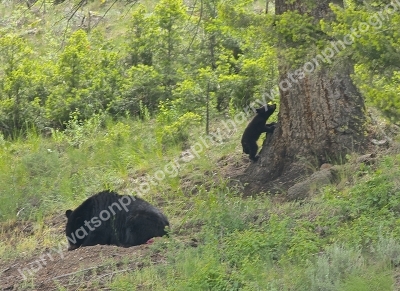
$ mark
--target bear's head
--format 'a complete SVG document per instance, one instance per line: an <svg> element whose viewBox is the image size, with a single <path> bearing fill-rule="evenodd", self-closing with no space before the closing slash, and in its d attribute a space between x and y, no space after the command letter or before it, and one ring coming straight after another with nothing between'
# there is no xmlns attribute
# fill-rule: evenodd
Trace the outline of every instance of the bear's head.
<svg viewBox="0 0 400 291"><path fill-rule="evenodd" d="M69 245L68 250L73 250L80 247L82 244L84 240L85 235L84 232L87 232L83 228L84 223L84 219L75 213L75 211L70 210L66 210L65 214L67 218L67 222L65 231ZM77 232L79 231L83 234Z"/></svg>
<svg viewBox="0 0 400 291"><path fill-rule="evenodd" d="M276 108L276 104L267 104L257 109L256 110L257 114L261 116L266 119L268 119L274 112Z"/></svg>

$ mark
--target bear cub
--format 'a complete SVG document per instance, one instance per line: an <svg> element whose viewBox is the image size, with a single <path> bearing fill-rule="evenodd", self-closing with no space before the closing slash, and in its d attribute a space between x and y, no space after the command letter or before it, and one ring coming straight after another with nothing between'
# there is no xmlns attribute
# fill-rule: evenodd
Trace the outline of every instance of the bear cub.
<svg viewBox="0 0 400 291"><path fill-rule="evenodd" d="M74 210L67 210L65 214L67 218L67 222L65 231L69 244L68 250L73 250L80 247L98 245L113 245L127 247L143 244L153 237L160 237L168 234L165 229L169 225L168 219L162 212L141 198L127 195L123 196L111 191L103 191L90 197Z"/></svg>
<svg viewBox="0 0 400 291"><path fill-rule="evenodd" d="M249 155L249 158L254 162L258 160L259 156L257 156L258 147L257 142L261 134L265 132L268 133L273 133L275 127L275 123L266 124L267 119L273 114L276 108L276 104L268 105L268 104L257 109L256 110L256 115L250 122L243 133L241 141L244 153Z"/></svg>

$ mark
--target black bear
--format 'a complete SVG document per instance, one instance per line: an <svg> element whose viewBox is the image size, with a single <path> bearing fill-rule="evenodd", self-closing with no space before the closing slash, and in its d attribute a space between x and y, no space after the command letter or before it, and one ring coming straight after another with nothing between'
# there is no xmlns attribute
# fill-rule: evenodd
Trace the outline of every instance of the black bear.
<svg viewBox="0 0 400 291"><path fill-rule="evenodd" d="M275 123L266 124L267 119L272 115L276 108L276 103L271 105L266 105L260 108L256 109L256 115L250 122L243 133L241 141L244 153L249 155L249 158L253 161L257 161L259 157L256 156L258 149L257 141L262 133L266 132L272 134L275 128Z"/></svg>
<svg viewBox="0 0 400 291"><path fill-rule="evenodd" d="M153 237L160 237L167 234L165 227L169 226L169 222L165 215L159 210L141 198L127 195L123 196L111 191L103 191L90 197L74 210L66 210L67 223L65 231L69 244L68 250L73 250L82 246L91 246L99 244L104 245L113 245L127 247L143 244Z"/></svg>

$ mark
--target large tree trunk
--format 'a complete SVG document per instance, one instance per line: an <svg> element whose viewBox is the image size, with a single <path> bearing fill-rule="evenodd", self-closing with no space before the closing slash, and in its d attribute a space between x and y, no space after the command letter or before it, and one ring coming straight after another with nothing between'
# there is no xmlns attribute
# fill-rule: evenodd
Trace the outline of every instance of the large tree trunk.
<svg viewBox="0 0 400 291"><path fill-rule="evenodd" d="M244 180L250 184L254 190L271 190L271 185L278 186L272 188L286 188L294 184L299 176L310 170L316 169L323 163L344 161L346 153L362 150L365 138L365 109L363 99L351 79L352 67L350 63L342 60L341 64L326 66L322 63L316 70L297 82L291 82L293 87L284 91L280 90L280 105L278 117L278 125L273 135L269 134L263 145L258 162L250 165L245 172ZM289 10L294 10L312 15L315 20L330 16L329 5L327 0L320 1L314 0L315 4L312 9L308 9L303 2L311 3L308 1L294 1L276 0L276 13L281 14ZM279 67L280 81L284 81L294 69L290 68L284 54L285 48L281 47L282 53L279 57ZM273 181L279 177L283 185L278 185Z"/></svg>

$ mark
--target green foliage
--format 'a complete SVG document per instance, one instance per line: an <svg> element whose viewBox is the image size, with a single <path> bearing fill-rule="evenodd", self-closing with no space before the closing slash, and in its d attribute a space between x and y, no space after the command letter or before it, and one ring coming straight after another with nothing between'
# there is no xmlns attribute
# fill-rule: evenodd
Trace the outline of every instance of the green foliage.
<svg viewBox="0 0 400 291"><path fill-rule="evenodd" d="M56 65L54 80L54 87L46 102L46 110L48 118L62 126L68 121L72 112L81 120L85 120L107 108L108 105L117 91L120 84L120 78L118 70L116 66L118 62L115 54L108 52L102 47L92 46L86 34L83 30L77 30L71 37L67 45L61 55Z"/></svg>
<svg viewBox="0 0 400 291"><path fill-rule="evenodd" d="M189 7L178 1L160 1L152 10L139 4L129 17L122 18L111 29L120 29L112 39L104 19L95 26L84 17L78 27L78 13L70 20L71 29L65 29L60 21L50 28L45 25L51 22L49 13L56 12L57 6L43 10L43 19L39 19L29 11L23 22L23 27L33 27L35 33L18 35L8 34L1 38L2 44L0 74L3 78L0 84L0 118L1 130L6 137L28 134L27 128L34 127L40 132L47 132L50 128L65 130L71 117L76 121L82 122L101 112L107 112L115 118L134 117L146 120L156 115L160 101L180 99L180 117L189 111L202 117L226 110L229 104L239 109L261 96L275 84L277 74L275 54L270 43L271 34L265 32L264 25L271 25L271 19L253 13L252 3L247 0L199 2ZM22 10L14 10L4 18L19 19ZM8 29L17 31L17 27L11 25ZM98 5L93 5L93 9L99 9Z"/></svg>
<svg viewBox="0 0 400 291"><path fill-rule="evenodd" d="M269 91L273 85L270 80L274 80L278 76L274 71L276 65L275 61L271 60L271 52L269 50L259 58L243 58L241 61L241 69L238 75L220 75L221 91L220 89L216 96L221 96L221 94L225 94L230 95L233 103L238 108L243 108L252 101L259 99L260 100L265 99L265 93Z"/></svg>
<svg viewBox="0 0 400 291"><path fill-rule="evenodd" d="M364 65L357 65L355 68L355 79L358 84L367 101L381 110L390 121L397 123L400 119L400 112L398 108L400 108L400 100L398 92L400 91L400 71L393 71L393 75L390 77L377 75L372 77L368 70L368 66Z"/></svg>
<svg viewBox="0 0 400 291"><path fill-rule="evenodd" d="M173 91L173 95L175 99L174 102L178 108L175 109L180 112L185 112L187 111L197 113L203 115L206 109L205 95L207 94L206 90L199 83L194 80L187 79L182 82L178 84L177 88Z"/></svg>
<svg viewBox="0 0 400 291"><path fill-rule="evenodd" d="M310 290L320 290L333 291L338 290L341 281L342 281L350 274L356 274L361 269L362 269L365 263L364 257L359 249L351 249L338 245L334 245L327 248L324 254L322 254L316 258L315 262L309 262L307 270L311 280Z"/></svg>
<svg viewBox="0 0 400 291"><path fill-rule="evenodd" d="M336 22L326 26L330 28L325 29L328 33L338 39L343 40L346 35L352 35L350 45L352 49L353 57L356 62L364 64L375 73L380 71L381 73L394 71L398 69L400 59L395 52L399 45L398 36L398 32L396 28L399 24L400 18L397 13L389 12L393 9L384 9L378 12L371 11L366 7L359 9L353 8L349 8L345 10L332 5L332 8L337 18Z"/></svg>
<svg viewBox="0 0 400 291"><path fill-rule="evenodd" d="M94 54L91 53L88 39L84 31L80 30L72 35L64 51L61 55L56 67L55 78L55 85L46 103L47 112L49 119L58 121L59 125L61 125L69 120L70 112L76 112L76 115L83 117L95 112L84 112L88 109L95 106L86 106L86 98L89 94L90 81L93 73L91 58Z"/></svg>
<svg viewBox="0 0 400 291"><path fill-rule="evenodd" d="M109 109L110 113L116 116L125 116L127 115L144 117L142 112L140 106L144 106L151 112L153 113L158 104L158 100L163 99L163 88L161 85L161 75L156 71L154 67L140 64L137 66L133 66L126 71L127 76L122 85L121 91L121 95L110 102Z"/></svg>
<svg viewBox="0 0 400 291"><path fill-rule="evenodd" d="M157 138L158 142L164 146L171 144L179 144L188 140L189 136L189 130L191 126L199 124L202 118L199 115L192 112L187 112L183 114L181 109L182 105L182 99L177 99L172 101L167 100L164 102L160 102L159 110L159 114L157 117L157 123L158 125L156 133Z"/></svg>
<svg viewBox="0 0 400 291"><path fill-rule="evenodd" d="M164 88L164 98L170 98L173 89L177 82L181 80L184 61L184 56L185 56L182 44L185 36L184 26L188 16L186 13L185 7L181 0L162 0L154 7L154 21L157 23L158 31L156 36L157 40L155 44L158 48L154 52L154 57L156 61L154 65L157 71L161 73L162 79L162 85Z"/></svg>
<svg viewBox="0 0 400 291"><path fill-rule="evenodd" d="M341 199L332 198L335 194L327 192L326 198L330 199L342 206L346 204L355 208L353 209L348 209L348 215L353 217L363 213L370 214L388 210L397 213L400 201L397 196L399 190L397 185L392 178L399 174L399 173L395 165L399 164L399 157L384 159L381 163L380 168L370 173L362 181L347 192L339 194Z"/></svg>
<svg viewBox="0 0 400 291"><path fill-rule="evenodd" d="M248 229L250 230L239 231L235 231L231 234L227 235L224 241L223 258L230 264L238 268L242 268L246 266L249 262L253 261L257 261L267 263L271 262L274 257L270 254L274 251L273 250L270 243L272 238L265 232L260 231L256 229Z"/></svg>
<svg viewBox="0 0 400 291"><path fill-rule="evenodd" d="M394 178L399 174L396 166L399 162L399 156L382 160L380 167L376 170L371 172L367 175L355 186L345 191L338 193L331 189L325 189L324 198L336 209L339 220L333 222L335 235L337 240L342 241L354 246L359 245L366 247L372 243L376 242L381 236L390 235L398 235L397 227L398 223L396 217L399 212L398 186Z"/></svg>
<svg viewBox="0 0 400 291"><path fill-rule="evenodd" d="M381 272L375 270L371 267L366 273L352 276L346 280L338 290L343 291L389 291L393 290L393 286L394 282L393 278L390 272L384 271L379 271Z"/></svg>
<svg viewBox="0 0 400 291"><path fill-rule="evenodd" d="M152 38L152 33L155 33L154 30L156 26L154 19L148 16L146 9L143 5L139 4L138 8L133 12L130 22L128 31L133 37L128 40L126 44L127 48L126 49L128 65L134 66L138 66L140 64L144 65L151 66L153 62L153 53L155 44Z"/></svg>
<svg viewBox="0 0 400 291"><path fill-rule="evenodd" d="M228 27L237 28L243 28L245 29L254 24L254 20L255 18L253 14L249 8L252 1L246 0L247 1L239 0L230 0L232 1L220 2L218 7L220 11L220 16Z"/></svg>
<svg viewBox="0 0 400 291"><path fill-rule="evenodd" d="M0 38L0 45L2 48L0 51L0 58L2 65L0 68L0 76L2 76L0 83L0 130L7 136L18 136L20 130L25 130L30 126L36 126L39 128L43 128L45 124L43 102L46 95L46 78L40 68L38 63L35 59L35 55L29 45L24 39L12 34L8 34Z"/></svg>
<svg viewBox="0 0 400 291"><path fill-rule="evenodd" d="M400 24L400 17L393 7L379 7L383 4L374 1L367 6L351 6L347 9L342 9L336 6L332 6L334 12L337 18L335 22L331 24L324 23L324 30L330 35L341 41L347 37L350 41L345 50L340 53L350 56L354 61L356 65L354 79L369 103L380 109L394 122L398 122L399 118L399 100L398 96L399 84L399 77L400 58L397 52L400 47L399 36L397 28Z"/></svg>
<svg viewBox="0 0 400 291"><path fill-rule="evenodd" d="M34 127L40 132L49 127L64 129L72 114L82 121L100 112L107 112L116 118L128 116L145 119L157 115L159 101L183 99L181 116L188 111L204 117L208 103L211 116L221 111L241 109L256 99L264 99L276 85L278 79L276 43L280 42L281 51L291 60L289 67L298 67L324 49L333 40L341 41L346 35L353 34L354 42L335 57L339 60L343 56L351 56L356 64L354 79L369 103L379 107L394 122L398 122L399 58L397 53L399 46L397 28L400 20L398 13L391 12L381 3L374 1L362 6L360 1L346 1L345 8L330 6L337 18L324 20L319 23L307 16L294 12L288 12L281 15L267 15L254 13L254 3L245 0L194 2L190 7L180 1L162 1L155 4L154 8L137 5L130 16L119 19L117 24L111 25L107 17L97 24L95 30L84 18L80 24L77 16L71 20L72 29L64 29L63 22L58 21L50 28L46 26L53 21L50 14L56 11L58 7L37 7L43 15L36 14L17 5L10 13L5 12L9 6L4 2L4 26L1 33L0 72L0 118L1 130L6 137L27 133L27 128ZM98 5L88 3L95 10L103 8ZM118 30L114 37L109 31ZM88 28L86 32L78 27Z"/></svg>
<svg viewBox="0 0 400 291"><path fill-rule="evenodd" d="M66 128L61 135L55 134L54 138L61 142L63 141L67 142L70 146L79 147L91 137L93 137L98 134L104 123L104 116L98 114L94 115L89 119L84 122L79 119L78 114L72 114L72 115L66 124Z"/></svg>
<svg viewBox="0 0 400 291"><path fill-rule="evenodd" d="M203 218L207 229L209 232L209 237L212 241L216 237L223 237L236 231L243 231L246 227L248 218L243 210L246 208L246 205L237 199L237 194L226 187L223 186L219 189L212 191L204 191L204 189L200 189L203 194L203 199L197 201L197 208L202 212L201 210L208 212L208 217ZM231 198L230 203L223 203Z"/></svg>
<svg viewBox="0 0 400 291"><path fill-rule="evenodd" d="M280 42L280 49L284 49L285 58L288 60L286 65L290 68L296 68L303 65L310 57L314 57L314 55L309 55L315 53L316 47L323 39L320 34L321 29L319 25L312 17L305 14L301 14L296 11L288 11L277 17L275 24L276 33Z"/></svg>

